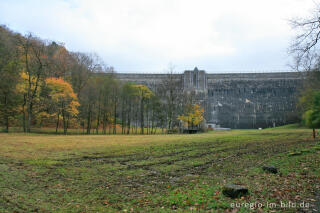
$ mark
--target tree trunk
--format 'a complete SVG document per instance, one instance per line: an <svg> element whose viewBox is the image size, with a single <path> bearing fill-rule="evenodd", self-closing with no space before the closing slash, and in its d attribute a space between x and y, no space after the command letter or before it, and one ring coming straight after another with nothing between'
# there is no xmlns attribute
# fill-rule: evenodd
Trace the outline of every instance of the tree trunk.
<svg viewBox="0 0 320 213"><path fill-rule="evenodd" d="M62 102L62 114L63 124L64 134L68 133L67 132L67 124L65 111L64 106L64 102Z"/></svg>
<svg viewBox="0 0 320 213"><path fill-rule="evenodd" d="M80 125L82 129L82 134L84 134L84 122L82 121L80 121Z"/></svg>
<svg viewBox="0 0 320 213"><path fill-rule="evenodd" d="M146 116L147 122L147 134L149 134L149 108L147 104L146 112L147 118Z"/></svg>
<svg viewBox="0 0 320 213"><path fill-rule="evenodd" d="M313 138L315 139L316 138L315 129L314 127L313 129Z"/></svg>
<svg viewBox="0 0 320 213"><path fill-rule="evenodd" d="M28 106L27 113L28 111L28 117L27 128L27 132L30 133L31 131L32 114L33 103L31 101Z"/></svg>
<svg viewBox="0 0 320 213"><path fill-rule="evenodd" d="M60 114L58 113L56 127L56 135L58 132L59 122Z"/></svg>
<svg viewBox="0 0 320 213"><path fill-rule="evenodd" d="M138 122L138 109L136 109L135 112L135 134L137 134Z"/></svg>
<svg viewBox="0 0 320 213"><path fill-rule="evenodd" d="M26 132L26 115L25 110L26 100L26 96L24 93L24 102L22 106L23 114L23 131Z"/></svg>
<svg viewBox="0 0 320 213"><path fill-rule="evenodd" d="M113 134L116 134L116 121L117 115L116 117L117 109L117 104L115 101L114 106L114 115L113 130Z"/></svg>
<svg viewBox="0 0 320 213"><path fill-rule="evenodd" d="M99 94L98 104L99 102L98 107L98 112L97 119L96 130L96 134L98 134L99 127L100 121L100 113L101 109L100 104L100 99L101 95Z"/></svg>
<svg viewBox="0 0 320 213"><path fill-rule="evenodd" d="M103 127L103 134L106 134L106 112L103 112L103 125L102 123Z"/></svg>
<svg viewBox="0 0 320 213"><path fill-rule="evenodd" d="M144 134L144 102L142 97L140 105L140 129L141 127L140 133L143 134Z"/></svg>
<svg viewBox="0 0 320 213"><path fill-rule="evenodd" d="M130 112L131 114L131 101L129 104L129 108L127 112L127 134L130 134L130 130L131 120Z"/></svg>
<svg viewBox="0 0 320 213"><path fill-rule="evenodd" d="M124 97L122 97L122 100L121 107L122 105L121 110L121 134L124 134L125 130L124 127L125 129L125 119L126 121L125 116L125 106L124 106L125 104Z"/></svg>
<svg viewBox="0 0 320 213"><path fill-rule="evenodd" d="M4 101L5 107L3 108L5 108L4 112L5 110L4 116L5 128L5 132L7 132L8 134L9 130L9 117L8 106L7 95L4 95Z"/></svg>
<svg viewBox="0 0 320 213"><path fill-rule="evenodd" d="M154 134L154 123L155 113L153 108L152 110L152 116L151 121L152 119L151 124L151 134Z"/></svg>
<svg viewBox="0 0 320 213"><path fill-rule="evenodd" d="M90 134L91 128L91 104L89 104L88 109L87 124L87 134Z"/></svg>
<svg viewBox="0 0 320 213"><path fill-rule="evenodd" d="M66 136L67 130L67 123L65 115L63 117L63 123L64 133Z"/></svg>
<svg viewBox="0 0 320 213"><path fill-rule="evenodd" d="M69 125L69 116L67 116L66 124L64 129L64 133L66 136L67 132Z"/></svg>
<svg viewBox="0 0 320 213"><path fill-rule="evenodd" d="M9 131L9 117L10 116L6 115L5 122L5 128L6 126L5 132L8 133Z"/></svg>
<svg viewBox="0 0 320 213"><path fill-rule="evenodd" d="M99 130L100 120L100 105L99 105L97 118L96 129L96 134L99 134Z"/></svg>
<svg viewBox="0 0 320 213"><path fill-rule="evenodd" d="M170 130L171 130L172 126L172 110L170 106L169 105L168 116L168 125L167 129L168 127L167 131Z"/></svg>

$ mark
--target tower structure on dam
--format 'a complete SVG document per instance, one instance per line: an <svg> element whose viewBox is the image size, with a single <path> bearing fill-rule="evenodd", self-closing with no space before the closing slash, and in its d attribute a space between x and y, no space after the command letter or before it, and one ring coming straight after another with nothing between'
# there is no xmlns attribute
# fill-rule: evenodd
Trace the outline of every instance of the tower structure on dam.
<svg viewBox="0 0 320 213"><path fill-rule="evenodd" d="M186 91L190 91L203 92L207 91L207 76L205 71L203 70L198 70L197 66L196 68L195 66L194 70L188 70L184 71L183 78L183 84L184 88L182 88Z"/></svg>
<svg viewBox="0 0 320 213"><path fill-rule="evenodd" d="M260 73L244 73L210 74L197 68L185 71L181 74L173 74L173 77L182 82L181 86L184 91L194 92L196 100L205 108L205 118L208 123L222 127L237 128L262 128L278 126L294 122L297 120L296 109L296 98L303 79L302 73L296 72ZM146 85L151 89L155 90L160 83L167 77L167 74L131 74L117 73L116 77L123 81L130 81Z"/></svg>

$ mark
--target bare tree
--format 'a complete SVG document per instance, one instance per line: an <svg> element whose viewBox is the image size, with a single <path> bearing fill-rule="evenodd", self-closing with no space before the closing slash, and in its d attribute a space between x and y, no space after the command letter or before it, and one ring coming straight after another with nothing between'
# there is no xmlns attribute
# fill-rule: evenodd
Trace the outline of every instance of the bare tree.
<svg viewBox="0 0 320 213"><path fill-rule="evenodd" d="M294 55L294 68L298 71L309 71L303 75L305 80L300 91L298 104L299 112L306 125L308 118L308 113L313 107L313 101L315 97L316 97L320 90L320 57L319 53L320 27L320 4L316 4L314 9L310 16L306 18L297 18L290 21L292 26L296 31L297 35L293 41L293 43L290 48L291 53ZM313 136L315 131L313 127Z"/></svg>
<svg viewBox="0 0 320 213"><path fill-rule="evenodd" d="M27 91L25 95L26 99L27 112L28 116L27 125L27 132L30 132L32 122L33 114L33 110L42 80L46 77L46 73L48 64L47 51L48 49L45 42L36 37L30 34L25 37L20 39L19 44L21 47L24 61L23 61L27 78Z"/></svg>
<svg viewBox="0 0 320 213"><path fill-rule="evenodd" d="M175 121L177 121L177 108L181 92L182 86L182 80L178 75L174 73L174 66L170 65L169 64L169 69L167 74L165 78L162 80L160 89L162 94L162 98L165 102L167 107L167 130L171 131L175 125Z"/></svg>
<svg viewBox="0 0 320 213"><path fill-rule="evenodd" d="M92 74L101 70L100 68L101 68L100 64L96 63L97 62L94 55L90 54L81 53L77 52L78 53L73 53L71 54L73 58L74 62L74 66L71 72L72 84L75 91L78 95L79 99L80 98L82 90L86 85Z"/></svg>
<svg viewBox="0 0 320 213"><path fill-rule="evenodd" d="M289 21L292 27L297 33L297 34L292 43L290 47L290 53L294 55L294 62L293 66L296 70L300 71L301 70L308 71L319 67L320 62L319 57L319 50L320 28L320 4L316 4L314 9L310 16L306 18L296 18Z"/></svg>

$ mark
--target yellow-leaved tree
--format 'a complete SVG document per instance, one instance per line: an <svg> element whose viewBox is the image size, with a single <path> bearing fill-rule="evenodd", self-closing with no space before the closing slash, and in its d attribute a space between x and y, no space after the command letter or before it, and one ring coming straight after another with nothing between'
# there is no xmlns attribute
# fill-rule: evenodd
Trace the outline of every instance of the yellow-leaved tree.
<svg viewBox="0 0 320 213"><path fill-rule="evenodd" d="M178 120L182 121L184 126L190 128L190 127L192 128L199 125L204 119L203 115L204 111L205 110L198 105L199 104L195 104L193 105L189 105L187 106L187 110L185 114L178 116Z"/></svg>
<svg viewBox="0 0 320 213"><path fill-rule="evenodd" d="M23 97L23 101L21 103L21 107L19 107L20 111L22 112L23 126L24 132L29 131L30 131L30 126L27 121L31 119L28 118L32 115L30 115L30 110L28 110L29 95L28 94L32 93L32 106L34 107L39 101L39 96L40 92L36 77L29 75L24 71L26 70L22 70L20 74L20 78L21 80L16 86L16 90L18 94L22 97ZM29 92L32 91L34 92Z"/></svg>
<svg viewBox="0 0 320 213"><path fill-rule="evenodd" d="M65 81L61 78L48 78L44 81L46 82L46 86L51 112L52 112L56 115L57 119L56 128L56 132L57 132L59 125L59 121L60 115L62 116L64 132L66 135L70 120L74 118L79 114L78 109L77 109L80 105L78 101L77 96L74 92L72 88L71 84Z"/></svg>

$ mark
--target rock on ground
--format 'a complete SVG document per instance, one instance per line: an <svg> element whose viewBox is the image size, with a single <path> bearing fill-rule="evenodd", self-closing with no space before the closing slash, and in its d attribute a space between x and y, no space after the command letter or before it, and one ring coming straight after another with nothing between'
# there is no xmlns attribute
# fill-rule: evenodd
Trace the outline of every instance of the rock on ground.
<svg viewBox="0 0 320 213"><path fill-rule="evenodd" d="M278 169L276 167L272 166L263 166L262 168L263 170L268 172L271 173L275 174L278 173Z"/></svg>
<svg viewBox="0 0 320 213"><path fill-rule="evenodd" d="M247 194L248 193L248 189L245 187L240 185L228 184L223 187L223 191L222 191L224 195L229 197L234 198L240 197Z"/></svg>

